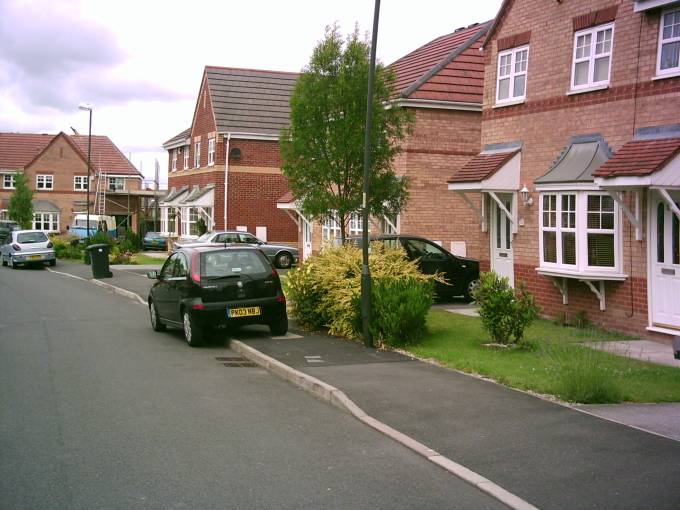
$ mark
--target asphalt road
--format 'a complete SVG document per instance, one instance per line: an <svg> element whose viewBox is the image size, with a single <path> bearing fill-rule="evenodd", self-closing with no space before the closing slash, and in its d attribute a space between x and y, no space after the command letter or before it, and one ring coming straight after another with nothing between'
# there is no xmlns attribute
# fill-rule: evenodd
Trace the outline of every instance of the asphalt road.
<svg viewBox="0 0 680 510"><path fill-rule="evenodd" d="M145 307L84 282L40 270L0 268L0 508L7 509L262 508L343 508L501 508L500 504L336 409L257 368L229 368L216 358L237 357L223 338L200 350L187 347L179 331L155 334L149 327Z"/></svg>

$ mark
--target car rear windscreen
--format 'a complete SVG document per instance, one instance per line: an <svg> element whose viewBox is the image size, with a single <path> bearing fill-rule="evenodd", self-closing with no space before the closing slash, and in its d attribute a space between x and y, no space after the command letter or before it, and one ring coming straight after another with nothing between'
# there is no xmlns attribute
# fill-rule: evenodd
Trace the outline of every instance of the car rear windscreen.
<svg viewBox="0 0 680 510"><path fill-rule="evenodd" d="M202 276L207 278L231 276L237 276L242 274L249 275L267 273L271 271L267 266L267 263L263 256L253 250L226 250L224 251L213 251L202 254Z"/></svg>
<svg viewBox="0 0 680 510"><path fill-rule="evenodd" d="M21 244L38 243L44 242L48 241L46 234L42 232L29 232L25 233L21 233L17 235L17 242Z"/></svg>

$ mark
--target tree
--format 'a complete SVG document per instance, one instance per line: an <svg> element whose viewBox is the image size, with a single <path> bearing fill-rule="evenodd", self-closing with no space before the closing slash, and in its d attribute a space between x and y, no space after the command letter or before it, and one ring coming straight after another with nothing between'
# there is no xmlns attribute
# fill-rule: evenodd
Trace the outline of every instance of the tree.
<svg viewBox="0 0 680 510"><path fill-rule="evenodd" d="M17 222L25 229L31 228L33 219L33 204L32 206L33 191L29 188L26 176L22 173L14 174L15 188L9 200L8 213L9 218Z"/></svg>
<svg viewBox="0 0 680 510"><path fill-rule="evenodd" d="M370 48L368 43L359 39L358 28L343 41L337 26L326 27L325 37L314 49L310 62L299 77L291 98L290 127L283 130L281 138L282 172L286 176L293 195L307 214L316 219L326 219L336 215L341 228L341 238L343 242L351 214L362 210L363 161ZM407 180L396 177L391 163L400 151L399 143L411 129L412 115L400 107L386 107L392 97L394 74L379 63L376 67L371 146L370 195L368 205L370 215L394 217L400 212L408 199Z"/></svg>

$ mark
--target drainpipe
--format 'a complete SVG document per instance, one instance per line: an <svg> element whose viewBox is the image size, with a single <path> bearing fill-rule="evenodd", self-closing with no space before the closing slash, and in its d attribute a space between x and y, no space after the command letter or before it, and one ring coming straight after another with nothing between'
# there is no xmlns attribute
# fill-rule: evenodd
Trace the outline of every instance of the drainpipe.
<svg viewBox="0 0 680 510"><path fill-rule="evenodd" d="M223 217L224 221L224 230L228 230L227 225L227 205L228 183L229 157L231 132L228 132L225 150L225 168L224 181L225 179L224 188L224 213Z"/></svg>

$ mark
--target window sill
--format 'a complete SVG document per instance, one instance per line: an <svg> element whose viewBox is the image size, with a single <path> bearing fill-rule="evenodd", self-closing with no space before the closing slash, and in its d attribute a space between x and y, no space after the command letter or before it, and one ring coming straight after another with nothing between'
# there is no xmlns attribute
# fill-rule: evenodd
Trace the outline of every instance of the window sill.
<svg viewBox="0 0 680 510"><path fill-rule="evenodd" d="M527 98L523 98L521 99L498 103L494 104L492 108L501 108L506 107L513 106L525 103L526 99Z"/></svg>
<svg viewBox="0 0 680 510"><path fill-rule="evenodd" d="M569 278L581 280L591 280L596 281L600 280L615 281L623 281L627 279L628 275L622 273L610 272L601 272L597 273L593 272L579 272L556 268L540 267L535 268L536 272L544 276L560 277L565 278Z"/></svg>
<svg viewBox="0 0 680 510"><path fill-rule="evenodd" d="M672 72L665 74L657 75L652 78L652 81L656 81L670 78L679 77L680 77L680 69L677 71Z"/></svg>
<svg viewBox="0 0 680 510"><path fill-rule="evenodd" d="M597 91L605 90L609 88L609 84L608 84L594 86L580 89L572 89L565 94L568 96L575 95Z"/></svg>

